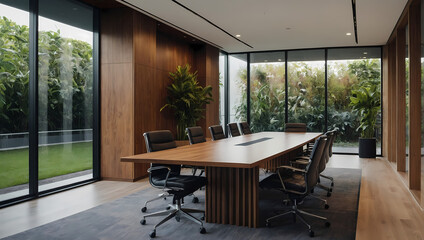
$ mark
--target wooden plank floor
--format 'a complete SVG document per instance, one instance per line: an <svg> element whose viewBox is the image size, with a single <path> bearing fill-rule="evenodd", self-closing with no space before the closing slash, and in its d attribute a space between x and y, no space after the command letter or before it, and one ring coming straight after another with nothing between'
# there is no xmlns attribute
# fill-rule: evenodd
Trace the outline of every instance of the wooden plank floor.
<svg viewBox="0 0 424 240"><path fill-rule="evenodd" d="M356 156L342 155L334 155L327 166L337 168L363 168L362 174L356 239L424 239L424 214L402 182L386 160L382 159L360 159ZM0 210L0 238L4 237L54 221L130 194L150 186L146 178L135 183L107 181L101 181L75 189L5 208Z"/></svg>

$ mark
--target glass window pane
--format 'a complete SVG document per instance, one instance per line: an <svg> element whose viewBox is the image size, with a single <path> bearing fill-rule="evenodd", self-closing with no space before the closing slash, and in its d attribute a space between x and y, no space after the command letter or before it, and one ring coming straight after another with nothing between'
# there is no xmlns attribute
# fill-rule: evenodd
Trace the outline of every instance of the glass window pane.
<svg viewBox="0 0 424 240"><path fill-rule="evenodd" d="M381 48L338 48L328 50L328 58L327 62L328 74L328 130L338 129L339 132L334 144L333 151L341 153L358 153L358 140L360 133L356 130L360 124L358 114L352 110L352 106L350 106L350 98L352 95L352 90L358 89L363 84L370 83L374 86L373 91L380 93L381 75ZM381 154L381 110L377 116L375 131L375 135L377 138L377 154ZM375 95L379 98L380 94Z"/></svg>
<svg viewBox="0 0 424 240"><path fill-rule="evenodd" d="M247 120L247 54L236 54L232 55L229 55L229 112L230 110L229 122L239 122Z"/></svg>
<svg viewBox="0 0 424 240"><path fill-rule="evenodd" d="M306 123L307 125L308 131L317 132L324 132L325 124L325 52L322 48L321 50L313 50L291 51L288 52L288 101L288 122Z"/></svg>
<svg viewBox="0 0 424 240"><path fill-rule="evenodd" d="M29 4L27 0L11 1L4 1L0 0L0 202L6 200L29 194L28 187L29 176L28 133L28 106L29 74L29 17L28 8Z"/></svg>
<svg viewBox="0 0 424 240"><path fill-rule="evenodd" d="M250 59L250 98L251 102L250 117L250 127L253 132L270 131L284 131L285 121L285 52L268 52L266 53L252 53Z"/></svg>
<svg viewBox="0 0 424 240"><path fill-rule="evenodd" d="M39 63L39 77L38 81L39 93L39 191L45 190L92 178L93 156L92 152L93 138L93 9L75 1L61 0L57 1L39 0L39 37L38 41L39 53L38 59Z"/></svg>

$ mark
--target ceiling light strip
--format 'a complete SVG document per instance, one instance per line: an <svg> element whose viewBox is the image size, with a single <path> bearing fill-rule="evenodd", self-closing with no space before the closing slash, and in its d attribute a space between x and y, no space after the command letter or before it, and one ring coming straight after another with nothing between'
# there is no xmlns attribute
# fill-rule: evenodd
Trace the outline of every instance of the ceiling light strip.
<svg viewBox="0 0 424 240"><path fill-rule="evenodd" d="M207 22L213 26L217 28L231 37L236 40L253 49L253 47L245 42L237 38L228 32L212 22L201 15L194 11L182 4L175 0L171 0L175 3L187 10L191 12L195 15L199 17Z"/></svg>
<svg viewBox="0 0 424 240"><path fill-rule="evenodd" d="M353 19L354 29L355 39L355 41L358 45L358 38L357 29L357 25L356 8L356 0L351 0L352 4Z"/></svg>
<svg viewBox="0 0 424 240"><path fill-rule="evenodd" d="M223 47L210 41L203 38L191 32L186 30L167 21L157 16L134 5L124 0L116 0L116 1L121 3L140 12L141 12L150 17L154 18L154 19L163 23L189 35L217 48L222 49L223 49Z"/></svg>

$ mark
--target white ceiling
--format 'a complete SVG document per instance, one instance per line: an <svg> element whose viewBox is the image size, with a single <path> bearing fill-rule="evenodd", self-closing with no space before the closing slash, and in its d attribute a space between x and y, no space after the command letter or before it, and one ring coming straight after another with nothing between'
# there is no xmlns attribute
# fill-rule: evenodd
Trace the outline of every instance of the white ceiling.
<svg viewBox="0 0 424 240"><path fill-rule="evenodd" d="M119 2L126 3L159 20L167 22L194 35L202 40L202 38L229 53L236 52L310 48L348 46L384 45L387 41L408 0L356 0L357 10L358 44L355 43L354 35L351 0L216 0L177 0L177 1L210 21L232 35L241 34L241 40L254 48L249 47L235 39L171 0L118 0ZM352 36L346 36L346 32L351 32Z"/></svg>

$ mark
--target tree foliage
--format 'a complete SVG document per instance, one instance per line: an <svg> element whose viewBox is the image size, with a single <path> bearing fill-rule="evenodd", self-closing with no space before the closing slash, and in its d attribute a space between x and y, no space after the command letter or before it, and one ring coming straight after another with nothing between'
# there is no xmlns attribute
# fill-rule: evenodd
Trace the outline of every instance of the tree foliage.
<svg viewBox="0 0 424 240"><path fill-rule="evenodd" d="M61 37L60 31L39 31L38 46L39 50L38 54L39 72L38 80L39 108L39 130L44 131L92 128L93 82L93 71L92 46L83 41ZM4 17L0 21L0 133L11 133L26 132L28 128L29 54L29 30L27 26L17 24Z"/></svg>

